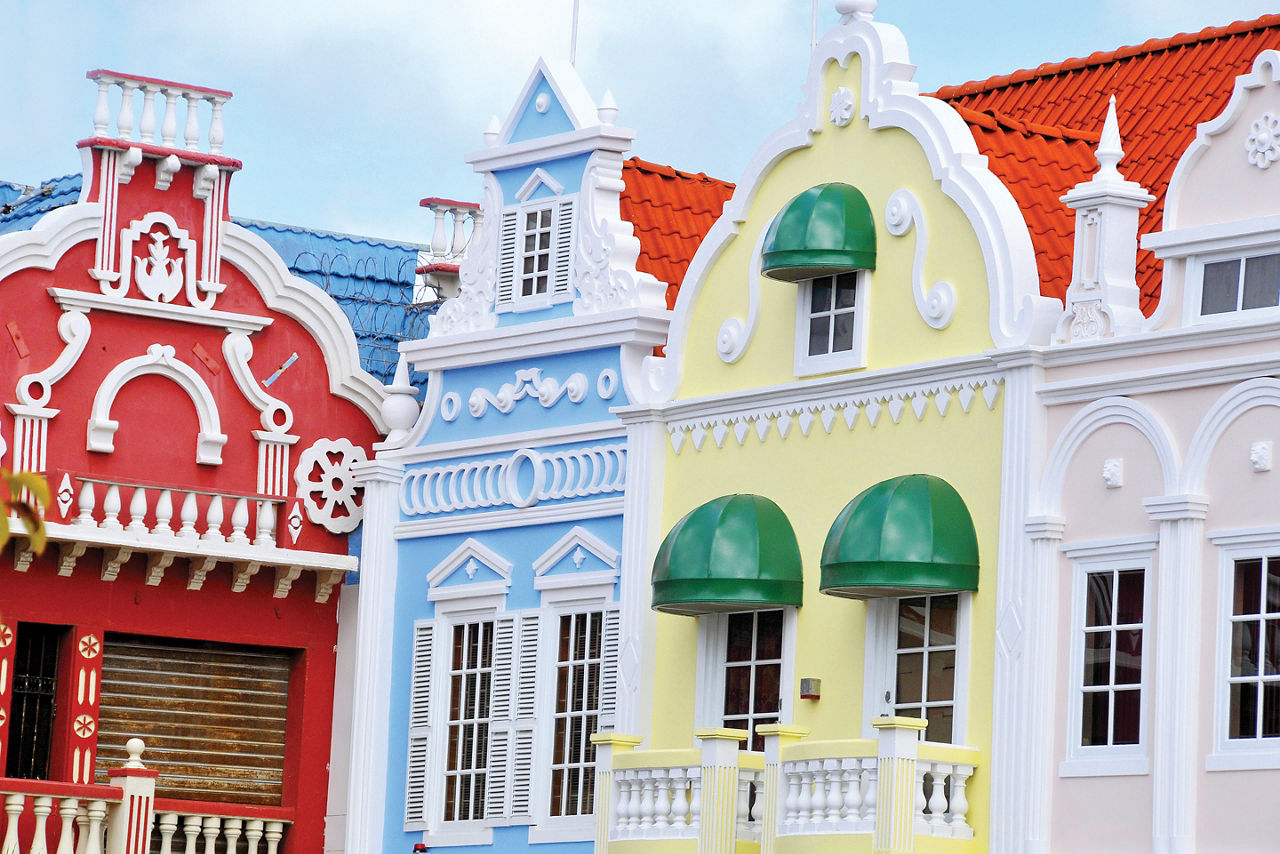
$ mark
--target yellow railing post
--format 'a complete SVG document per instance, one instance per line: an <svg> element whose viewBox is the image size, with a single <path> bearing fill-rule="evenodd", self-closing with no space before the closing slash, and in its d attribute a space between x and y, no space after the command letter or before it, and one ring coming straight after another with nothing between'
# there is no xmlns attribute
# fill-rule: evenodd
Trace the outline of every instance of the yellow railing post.
<svg viewBox="0 0 1280 854"><path fill-rule="evenodd" d="M761 823L761 841L760 854L775 854L781 804L785 797L786 788L781 763L781 754L783 749L810 734L809 728L785 724L766 724L757 726L756 732L764 737L765 773L764 797L760 809Z"/></svg>
<svg viewBox="0 0 1280 854"><path fill-rule="evenodd" d="M700 741L701 755L701 820L698 836L697 854L734 854L736 838L739 743L750 736L747 730L731 728L696 729L693 736Z"/></svg>
<svg viewBox="0 0 1280 854"><path fill-rule="evenodd" d="M920 735L929 723L924 718L896 717L877 717L871 722L878 735L878 805L876 814L873 847L874 854L910 854L914 849L914 819L917 781L916 768Z"/></svg>
<svg viewBox="0 0 1280 854"><path fill-rule="evenodd" d="M589 738L595 747L595 800L594 804L595 820L595 854L605 854L608 847L610 826L614 818L613 759L615 752L630 752L643 741L640 736L625 735L612 732L595 733Z"/></svg>

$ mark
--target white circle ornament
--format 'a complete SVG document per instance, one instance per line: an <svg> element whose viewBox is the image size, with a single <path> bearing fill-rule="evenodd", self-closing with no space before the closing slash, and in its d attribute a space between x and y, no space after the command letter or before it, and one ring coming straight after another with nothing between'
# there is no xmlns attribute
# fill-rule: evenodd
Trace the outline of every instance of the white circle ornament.
<svg viewBox="0 0 1280 854"><path fill-rule="evenodd" d="M357 484L353 469L354 465L367 461L365 450L344 438L336 439L321 438L301 454L294 475L298 496L302 501L309 520L335 534L351 533L360 523L364 514L359 498L364 489Z"/></svg>
<svg viewBox="0 0 1280 854"><path fill-rule="evenodd" d="M1245 147L1248 154L1249 163L1261 169L1265 169L1280 156L1280 118L1269 112L1265 113L1252 123Z"/></svg>
<svg viewBox="0 0 1280 854"><path fill-rule="evenodd" d="M852 121L855 104L855 97L851 89L842 85L833 92L829 106L829 114L831 122L838 127L847 127Z"/></svg>

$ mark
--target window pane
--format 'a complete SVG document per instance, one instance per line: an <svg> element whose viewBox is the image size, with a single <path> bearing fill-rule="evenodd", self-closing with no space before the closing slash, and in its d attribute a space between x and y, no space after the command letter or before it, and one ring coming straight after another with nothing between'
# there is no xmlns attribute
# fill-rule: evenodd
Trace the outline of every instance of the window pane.
<svg viewBox="0 0 1280 854"><path fill-rule="evenodd" d="M757 612L756 658L764 660L781 658L783 612L779 610Z"/></svg>
<svg viewBox="0 0 1280 854"><path fill-rule="evenodd" d="M958 596L954 595L933 596L930 601L929 628L930 645L954 645L956 641L956 616L958 608Z"/></svg>
<svg viewBox="0 0 1280 854"><path fill-rule="evenodd" d="M526 214L525 230L532 231L537 228L537 222L538 212L530 212Z"/></svg>
<svg viewBox="0 0 1280 854"><path fill-rule="evenodd" d="M726 660L732 662L747 661L751 659L754 618L754 613L731 613L728 618L727 637L727 649Z"/></svg>
<svg viewBox="0 0 1280 854"><path fill-rule="evenodd" d="M1271 613L1280 613L1280 558L1274 557L1268 557L1266 564L1267 591L1266 596L1266 612Z"/></svg>
<svg viewBox="0 0 1280 854"><path fill-rule="evenodd" d="M537 235L532 233L525 236L523 253L528 254L534 252L537 244Z"/></svg>
<svg viewBox="0 0 1280 854"><path fill-rule="evenodd" d="M1235 577L1233 604L1233 614L1238 615L1255 614L1260 613L1261 603L1261 583L1262 563L1261 559L1236 560L1234 567Z"/></svg>
<svg viewBox="0 0 1280 854"><path fill-rule="evenodd" d="M955 650L946 650L944 651L931 651L928 656L928 670L927 695L924 699L930 702L952 700L954 695L955 661Z"/></svg>
<svg viewBox="0 0 1280 854"><path fill-rule="evenodd" d="M547 228L550 226L551 218L551 212L550 207L539 212L539 228Z"/></svg>
<svg viewBox="0 0 1280 854"><path fill-rule="evenodd" d="M1232 311L1236 311L1240 271L1240 260L1227 261L1205 264L1203 272L1201 315L1205 315Z"/></svg>
<svg viewBox="0 0 1280 854"><path fill-rule="evenodd" d="M1140 690L1124 690L1114 692L1113 744L1135 744L1139 742L1140 726Z"/></svg>
<svg viewBox="0 0 1280 854"><path fill-rule="evenodd" d="M1115 684L1138 684L1141 680L1142 644L1142 629L1130 629L1116 631L1115 672Z"/></svg>
<svg viewBox="0 0 1280 854"><path fill-rule="evenodd" d="M830 277L821 277L813 280L811 287L811 300L810 313L817 313L830 311L832 290Z"/></svg>
<svg viewBox="0 0 1280 854"><path fill-rule="evenodd" d="M538 248L545 251L545 250L549 249L551 236L550 231L539 233L538 238Z"/></svg>
<svg viewBox="0 0 1280 854"><path fill-rule="evenodd" d="M1265 621L1265 639L1263 665L1263 674L1272 675L1280 674L1280 619L1270 619Z"/></svg>
<svg viewBox="0 0 1280 854"><path fill-rule="evenodd" d="M453 627L453 636L451 666L452 670L458 670L462 668L462 654L464 646L464 626L458 625Z"/></svg>
<svg viewBox="0 0 1280 854"><path fill-rule="evenodd" d="M1273 737L1280 736L1280 683L1271 682L1262 684L1262 737Z"/></svg>
<svg viewBox="0 0 1280 854"><path fill-rule="evenodd" d="M1118 574L1117 597L1117 616L1116 621L1118 625L1142 623L1143 618L1143 599L1144 573L1141 569L1140 570L1123 571Z"/></svg>
<svg viewBox="0 0 1280 854"><path fill-rule="evenodd" d="M1277 297L1280 296L1280 254L1249 258L1245 262L1244 291L1242 307L1246 309L1277 306Z"/></svg>
<svg viewBox="0 0 1280 854"><path fill-rule="evenodd" d="M1096 692L1085 692L1082 696L1082 710L1081 721L1082 725L1081 744L1085 746L1108 744L1109 692L1103 691Z"/></svg>
<svg viewBox="0 0 1280 854"><path fill-rule="evenodd" d="M811 317L810 325L808 355L821 355L829 352L830 316Z"/></svg>
<svg viewBox="0 0 1280 854"><path fill-rule="evenodd" d="M751 670L750 666L726 667L724 715L739 715L750 714L750 682Z"/></svg>
<svg viewBox="0 0 1280 854"><path fill-rule="evenodd" d="M1093 632L1086 632L1085 637L1084 686L1110 685L1111 632L1104 630Z"/></svg>
<svg viewBox="0 0 1280 854"><path fill-rule="evenodd" d="M923 653L907 653L897 655L896 701L900 703L920 702L922 698L922 685Z"/></svg>
<svg viewBox="0 0 1280 854"><path fill-rule="evenodd" d="M535 266L535 256L530 255L523 258L523 274L530 274L534 272Z"/></svg>
<svg viewBox="0 0 1280 854"><path fill-rule="evenodd" d="M929 708L925 711L928 724L925 735L926 740L935 742L950 743L952 740L954 711L951 706Z"/></svg>
<svg viewBox="0 0 1280 854"><path fill-rule="evenodd" d="M1089 573L1087 585L1086 618L1085 626L1102 626L1111 624L1112 614L1112 573L1108 572Z"/></svg>
<svg viewBox="0 0 1280 854"><path fill-rule="evenodd" d="M1231 676L1255 676L1259 673L1258 647L1260 626L1256 620L1232 623L1231 668Z"/></svg>
<svg viewBox="0 0 1280 854"><path fill-rule="evenodd" d="M836 309L852 308L855 304L856 282L857 273L843 273L836 278L836 290L835 305Z"/></svg>
<svg viewBox="0 0 1280 854"><path fill-rule="evenodd" d="M753 712L757 714L764 713L777 713L780 709L780 665L776 664L760 665L756 668L756 679Z"/></svg>
<svg viewBox="0 0 1280 854"><path fill-rule="evenodd" d="M1238 683L1230 685L1229 738L1257 738L1257 683Z"/></svg>
<svg viewBox="0 0 1280 854"><path fill-rule="evenodd" d="M898 636L897 645L898 649L922 648L924 644L926 600L922 597L900 600L898 612Z"/></svg>

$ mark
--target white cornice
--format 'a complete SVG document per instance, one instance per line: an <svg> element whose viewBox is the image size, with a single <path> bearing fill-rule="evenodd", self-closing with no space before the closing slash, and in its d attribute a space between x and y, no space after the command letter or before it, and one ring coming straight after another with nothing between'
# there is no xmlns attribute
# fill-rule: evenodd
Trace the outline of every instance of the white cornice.
<svg viewBox="0 0 1280 854"><path fill-rule="evenodd" d="M611 126L595 126L469 153L464 159L479 172L498 171L603 150L621 153L628 151L636 135L635 130Z"/></svg>
<svg viewBox="0 0 1280 854"><path fill-rule="evenodd" d="M1128 396L1238 382L1258 377L1280 373L1280 354L1270 353L1258 355L1249 355L1190 364L1172 359L1161 368L1146 368L1136 371L1046 383L1037 387L1037 393L1044 404L1050 406L1088 401L1111 396Z"/></svg>
<svg viewBox="0 0 1280 854"><path fill-rule="evenodd" d="M1141 236L1141 248L1152 250L1159 259L1186 257L1190 255L1274 244L1280 240L1280 215L1276 215L1151 233Z"/></svg>
<svg viewBox="0 0 1280 854"><path fill-rule="evenodd" d="M395 539L408 539L539 525L593 518L619 516L623 513L624 498L612 498L582 501L574 501L553 505L475 513L459 514L400 523L394 527Z"/></svg>
<svg viewBox="0 0 1280 854"><path fill-rule="evenodd" d="M632 344L654 347L664 345L671 316L671 311L642 308L634 308L583 317L570 317L441 337L419 339L401 344L400 352L406 356L414 370L425 371L476 366L536 357Z"/></svg>
<svg viewBox="0 0 1280 854"><path fill-rule="evenodd" d="M0 236L0 280L19 270L31 267L52 270L64 253L79 242L96 240L101 229L102 204L95 202L75 204L53 210L41 217L31 229Z"/></svg>
<svg viewBox="0 0 1280 854"><path fill-rule="evenodd" d="M573 426L571 435L566 434L565 428L559 427L490 436L385 451L378 453L378 460L398 463L402 472L405 465L497 453L511 452L523 448L538 448L563 444L567 439L575 443L625 438L625 429L620 422L606 421Z"/></svg>
<svg viewBox="0 0 1280 854"><path fill-rule="evenodd" d="M78 310L86 312L97 310L224 328L230 331L257 332L273 323L273 318L208 309L201 309L186 305L156 302L63 288L50 287L48 292L63 310Z"/></svg>

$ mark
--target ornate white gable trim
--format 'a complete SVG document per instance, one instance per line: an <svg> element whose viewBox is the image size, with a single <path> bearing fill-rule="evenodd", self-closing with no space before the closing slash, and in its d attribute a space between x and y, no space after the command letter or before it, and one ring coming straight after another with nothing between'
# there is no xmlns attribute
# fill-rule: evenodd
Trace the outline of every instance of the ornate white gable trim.
<svg viewBox="0 0 1280 854"><path fill-rule="evenodd" d="M580 550L592 554L615 572L612 573L616 578L620 553L591 532L580 526L574 526L545 552L534 561L532 565L536 576L540 579L553 569L565 556L575 553L574 564L580 567L583 561L576 553ZM535 579L535 587L539 583Z"/></svg>
<svg viewBox="0 0 1280 854"><path fill-rule="evenodd" d="M506 593L511 583L511 571L514 564L474 538L469 537L429 572L427 578L429 587L428 600L433 601L474 597ZM447 587L440 586L458 570L466 572L469 577L474 577L481 565L500 576L498 580L477 582Z"/></svg>

